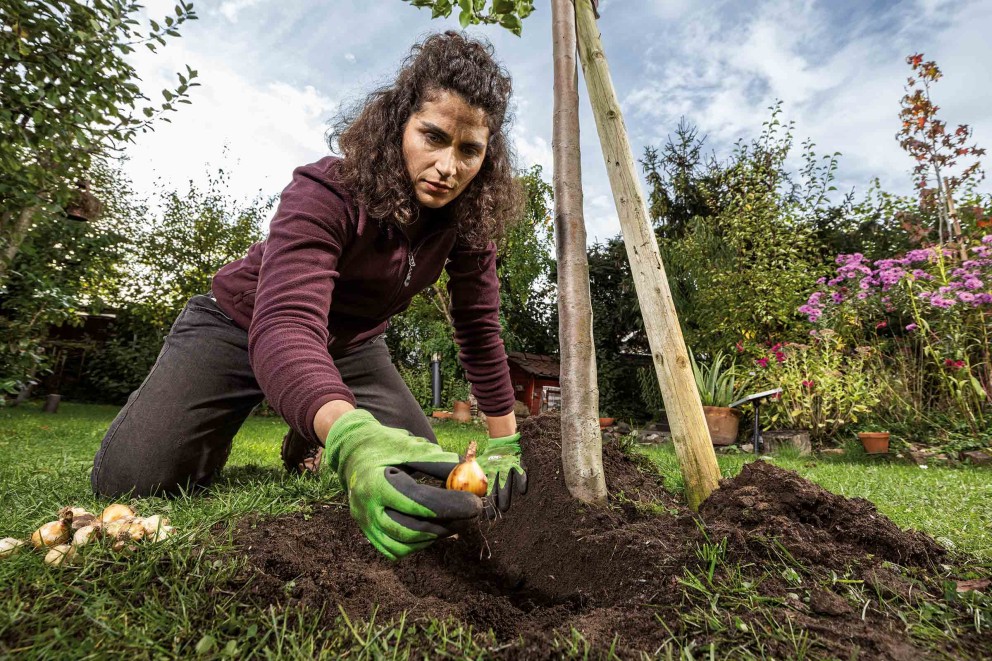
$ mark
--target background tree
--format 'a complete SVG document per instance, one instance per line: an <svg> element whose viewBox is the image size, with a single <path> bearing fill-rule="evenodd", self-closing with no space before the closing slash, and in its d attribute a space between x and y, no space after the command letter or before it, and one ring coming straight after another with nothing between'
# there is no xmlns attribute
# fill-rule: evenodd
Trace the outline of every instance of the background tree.
<svg viewBox="0 0 992 661"><path fill-rule="evenodd" d="M701 156L706 137L699 137L698 129L683 117L663 148L646 147L641 162L648 187L648 212L659 240L682 238L694 217L710 215L713 211L704 190L709 171Z"/></svg>
<svg viewBox="0 0 992 661"><path fill-rule="evenodd" d="M541 166L534 166L519 176L519 182L523 188L526 202L523 218L508 230L499 247L497 270L500 283L501 310L504 342L509 350L546 354L558 354L556 287L551 186L544 180Z"/></svg>
<svg viewBox="0 0 992 661"><path fill-rule="evenodd" d="M118 164L98 162L90 171L95 191L106 200L105 214L99 219L88 223L71 221L42 224L24 241L0 294L0 390L14 393L30 379L43 377L50 358L43 348L51 327L80 322L78 312L99 310L114 302L118 284L125 275L124 261L128 252L128 233L138 215L132 205L133 197Z"/></svg>
<svg viewBox="0 0 992 661"><path fill-rule="evenodd" d="M126 228L125 258L117 264L123 275L115 278L109 299L117 316L111 328L111 338L89 361L88 373L79 394L91 399L95 392L102 401L120 402L140 384L152 365L173 322L190 297L209 292L212 277L221 266L244 255L251 244L263 238L262 225L275 199L259 197L244 203L228 196L228 174L222 168L210 176L204 188L190 182L187 188L164 191L154 205L136 202L131 207L141 210L143 217L122 223Z"/></svg>
<svg viewBox="0 0 992 661"><path fill-rule="evenodd" d="M432 18L447 17L457 8L459 12L459 21L463 29L473 24L498 24L519 36L522 31L522 21L533 12L533 0L403 0L418 8L428 8L432 10Z"/></svg>
<svg viewBox="0 0 992 661"><path fill-rule="evenodd" d="M183 103L189 103L188 93L198 73L188 67L175 88L161 91L165 101L156 105L139 89L137 71L124 59L139 46L154 51L170 37L178 37L181 24L196 17L191 4L180 0L172 16L142 26L135 17L142 7L138 2L119 0L66 0L56 3L39 0L0 0L0 143L0 284L29 231L47 231L46 225L61 222L61 210L70 200L80 180L86 177L95 156L105 155L153 126L154 121Z"/></svg>
<svg viewBox="0 0 992 661"><path fill-rule="evenodd" d="M917 162L913 170L922 210L936 210L938 241L960 237L962 227L955 223L951 212L952 196L959 187L970 182L977 182L984 178L979 159L986 152L975 144L967 145L973 132L966 124L959 125L953 132L949 132L946 122L937 117L939 106L934 104L931 94L932 88L943 74L934 61L924 61L922 52L905 58L915 74L907 79L906 93L901 102L900 118L903 123L896 137L900 144ZM960 158L974 158L972 162L957 169Z"/></svg>

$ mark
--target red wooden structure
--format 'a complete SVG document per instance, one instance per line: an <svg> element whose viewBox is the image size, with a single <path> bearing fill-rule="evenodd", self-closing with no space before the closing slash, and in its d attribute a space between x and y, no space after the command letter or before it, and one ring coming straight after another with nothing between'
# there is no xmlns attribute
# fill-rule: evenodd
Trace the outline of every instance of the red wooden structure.
<svg viewBox="0 0 992 661"><path fill-rule="evenodd" d="M527 405L532 416L547 410L560 408L560 365L556 357L520 352L508 352L508 362L516 399Z"/></svg>

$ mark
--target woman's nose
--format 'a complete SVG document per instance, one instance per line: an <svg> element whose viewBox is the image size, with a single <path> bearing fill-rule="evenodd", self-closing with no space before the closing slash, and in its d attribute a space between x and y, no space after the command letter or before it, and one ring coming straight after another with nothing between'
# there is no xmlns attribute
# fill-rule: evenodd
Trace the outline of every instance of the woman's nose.
<svg viewBox="0 0 992 661"><path fill-rule="evenodd" d="M454 156L453 149L446 149L439 156L436 162L435 166L439 174L443 179L454 175L456 170L456 160Z"/></svg>

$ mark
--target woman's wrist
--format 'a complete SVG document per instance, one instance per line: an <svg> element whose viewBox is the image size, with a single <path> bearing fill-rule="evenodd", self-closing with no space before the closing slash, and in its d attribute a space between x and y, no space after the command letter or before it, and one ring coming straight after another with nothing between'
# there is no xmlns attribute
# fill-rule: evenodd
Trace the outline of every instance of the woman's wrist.
<svg viewBox="0 0 992 661"><path fill-rule="evenodd" d="M322 444L325 440L331 428L341 415L356 408L351 403L345 400L333 400L326 403L319 409L314 417L313 427L317 437Z"/></svg>
<svg viewBox="0 0 992 661"><path fill-rule="evenodd" d="M499 438L514 435L517 430L515 414L511 413L501 416L486 416L489 438Z"/></svg>

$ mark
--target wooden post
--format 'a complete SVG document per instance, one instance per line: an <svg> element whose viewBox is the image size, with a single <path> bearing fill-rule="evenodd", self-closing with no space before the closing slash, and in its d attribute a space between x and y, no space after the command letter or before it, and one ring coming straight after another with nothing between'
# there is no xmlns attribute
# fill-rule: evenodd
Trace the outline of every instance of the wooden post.
<svg viewBox="0 0 992 661"><path fill-rule="evenodd" d="M593 339L593 325L584 221L579 142L578 91L576 49L575 13L570 0L552 0L552 18L554 73L553 153L554 157L554 209L558 278L559 331L561 359L561 429L562 459L565 482L572 496L587 503L605 503L607 494L602 462L602 438L598 423L599 396Z"/></svg>
<svg viewBox="0 0 992 661"><path fill-rule="evenodd" d="M619 218L647 335L682 474L685 480L688 504L694 510L717 488L720 475L676 311L655 236L650 224L623 118L612 82L590 0L574 0L579 53Z"/></svg>

